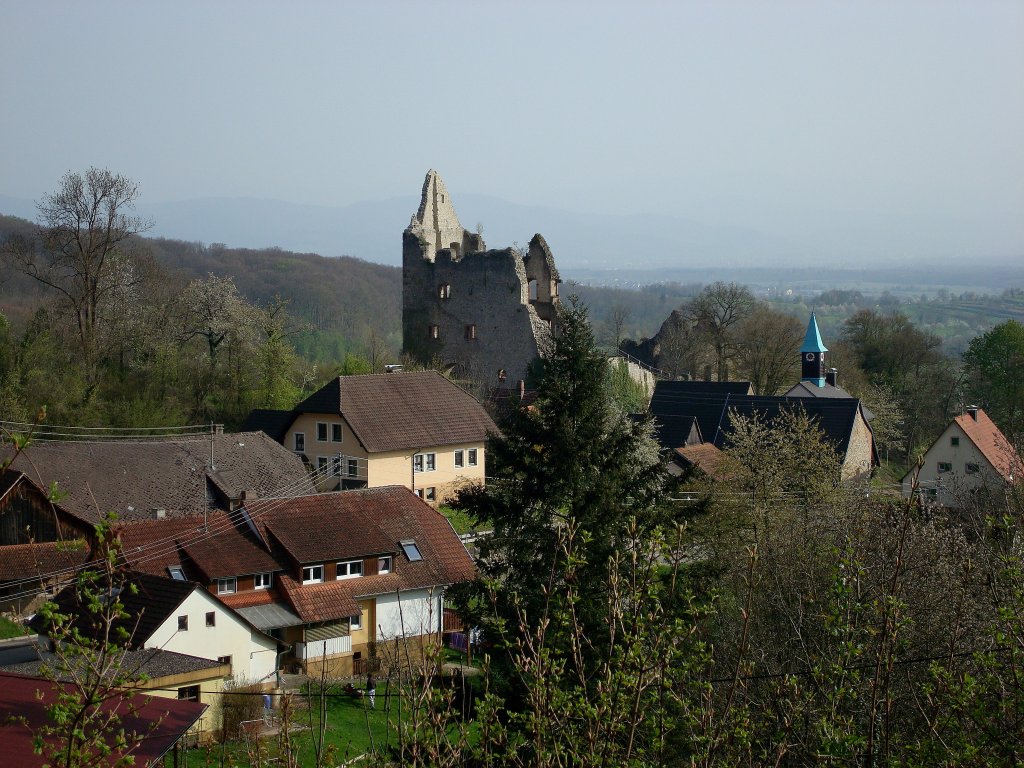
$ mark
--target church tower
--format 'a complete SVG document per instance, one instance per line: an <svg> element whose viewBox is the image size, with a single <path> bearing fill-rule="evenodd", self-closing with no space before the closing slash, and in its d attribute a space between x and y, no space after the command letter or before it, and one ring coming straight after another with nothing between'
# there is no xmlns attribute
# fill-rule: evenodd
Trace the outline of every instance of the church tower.
<svg viewBox="0 0 1024 768"><path fill-rule="evenodd" d="M828 351L822 341L814 313L812 312L804 340L800 350L802 365L801 381L820 387L824 387L826 383L825 352Z"/></svg>

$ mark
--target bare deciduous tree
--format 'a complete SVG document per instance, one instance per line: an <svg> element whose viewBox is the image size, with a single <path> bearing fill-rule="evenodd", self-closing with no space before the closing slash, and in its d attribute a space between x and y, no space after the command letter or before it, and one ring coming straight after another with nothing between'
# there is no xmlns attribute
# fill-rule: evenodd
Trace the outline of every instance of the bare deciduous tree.
<svg viewBox="0 0 1024 768"><path fill-rule="evenodd" d="M152 223L129 213L138 197L138 186L132 180L104 169L90 167L84 175L70 171L64 175L56 192L45 196L38 203L40 225L37 238L13 238L4 249L23 272L57 293L63 306L74 316L86 377L90 384L95 384L100 347L98 333L105 316L106 305L111 295L129 290L142 279L142 274L132 266L142 252L132 237L149 229Z"/></svg>
<svg viewBox="0 0 1024 768"><path fill-rule="evenodd" d="M736 327L738 374L750 380L757 395L776 395L799 379L799 351L803 333L802 325L799 320L762 304L757 306Z"/></svg>

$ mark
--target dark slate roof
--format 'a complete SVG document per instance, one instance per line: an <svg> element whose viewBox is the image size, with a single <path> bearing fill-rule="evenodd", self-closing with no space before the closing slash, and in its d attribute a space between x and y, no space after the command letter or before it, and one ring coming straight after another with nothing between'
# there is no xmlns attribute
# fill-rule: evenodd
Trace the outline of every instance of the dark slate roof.
<svg viewBox="0 0 1024 768"><path fill-rule="evenodd" d="M654 422L655 430L655 438L661 446L671 449L702 442L700 430L695 417L691 416L679 416L664 414L655 418Z"/></svg>
<svg viewBox="0 0 1024 768"><path fill-rule="evenodd" d="M60 507L86 522L97 522L100 513L115 512L121 520L153 519L155 509L164 509L168 517L200 514L206 509L208 494L237 500L244 491L255 490L261 498L283 492L311 493L315 490L300 458L262 432L250 432L153 439L95 442L35 442L15 459L14 467L28 475L39 487L48 488L54 480L65 495L59 502ZM213 471L207 468L212 453L215 467Z"/></svg>
<svg viewBox="0 0 1024 768"><path fill-rule="evenodd" d="M79 540L61 542L49 542L6 546L0 547L0 581L7 581L39 577L50 578L62 572L69 578L74 569L89 560L89 548L86 542Z"/></svg>
<svg viewBox="0 0 1024 768"><path fill-rule="evenodd" d="M385 451L424 448L482 441L490 432L497 432L497 428L481 404L471 395L435 371L422 371L337 377L296 407L295 413L342 414L359 441L367 451L374 453Z"/></svg>
<svg viewBox="0 0 1024 768"><path fill-rule="evenodd" d="M208 670L214 670L224 665L218 661L155 648L140 648L125 652L121 672L126 678L133 679L143 675L150 679L187 674ZM59 661L58 657L48 651L39 651L37 647L34 660L0 666L0 671L29 675L39 675L44 664L52 670Z"/></svg>
<svg viewBox="0 0 1024 768"><path fill-rule="evenodd" d="M118 596L128 617L121 624L131 635L128 645L134 648L142 647L163 622L173 615L184 600L195 590L201 588L197 583L163 578L141 573L133 573L126 581ZM58 594L55 600L63 613L81 618L91 615L81 601L78 591L73 587L69 587ZM128 583L135 584L135 591L129 588ZM82 624L82 632L88 631Z"/></svg>
<svg viewBox="0 0 1024 768"><path fill-rule="evenodd" d="M208 705L140 694L135 696L116 697L101 705L105 711L117 711L120 726L125 732L145 734L130 754L139 768L162 763L162 758L202 715ZM60 689L70 690L70 684L53 682L39 678L0 672L0 713L17 713L21 721L0 727L0 752L4 757L4 768L40 768L46 761L44 755L34 753L34 737L42 727L50 723L48 710ZM112 744L111 762L127 757Z"/></svg>
<svg viewBox="0 0 1024 768"><path fill-rule="evenodd" d="M658 397L659 391L663 397L673 395L694 395L701 394L722 395L726 394L737 395L744 395L753 394L752 384L748 381L702 381L698 380L686 381L660 380L656 382L654 397Z"/></svg>
<svg viewBox="0 0 1024 768"><path fill-rule="evenodd" d="M763 418L774 419L782 409L803 408L822 430L841 455L845 455L855 420L860 410L860 401L853 398L797 398L701 394L688 396L684 393L665 391L659 399L657 388L664 382L659 382L650 408L656 419L663 416L691 416L697 420L703 440L720 448L726 444L728 435L731 431L730 414L734 411L745 416L756 413ZM679 447L666 445L669 450Z"/></svg>
<svg viewBox="0 0 1024 768"><path fill-rule="evenodd" d="M289 410L267 409L254 409L247 417L241 426L239 431L246 432L262 431L274 440L280 443L284 441L285 436L295 417L295 412Z"/></svg>
<svg viewBox="0 0 1024 768"><path fill-rule="evenodd" d="M853 398L849 392L840 386L826 383L820 387L810 382L801 381L785 393L785 397L794 398ZM865 420L869 422L874 418L874 414L861 403L861 407Z"/></svg>

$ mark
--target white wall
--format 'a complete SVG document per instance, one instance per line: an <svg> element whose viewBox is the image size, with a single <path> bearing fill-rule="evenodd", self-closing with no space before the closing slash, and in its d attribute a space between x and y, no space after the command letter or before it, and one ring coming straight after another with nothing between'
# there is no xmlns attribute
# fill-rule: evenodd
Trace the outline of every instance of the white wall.
<svg viewBox="0 0 1024 768"><path fill-rule="evenodd" d="M146 646L213 660L226 656L231 656L233 677L254 682L274 680L277 645L275 640L254 630L203 589L197 588L153 634L146 642ZM178 631L178 618L182 615L188 615L188 631ZM209 611L215 614L215 627L206 626L206 615Z"/></svg>
<svg viewBox="0 0 1024 768"><path fill-rule="evenodd" d="M398 636L415 636L437 631L441 621L442 611L442 598L440 589L419 589L378 596L376 602L377 641L380 642Z"/></svg>
<svg viewBox="0 0 1024 768"><path fill-rule="evenodd" d="M969 490L985 485L993 486L999 484L1001 480L987 459L957 423L953 421L923 457L918 483L922 492L934 490L934 499L943 506L958 507ZM903 494L908 497L912 488L914 473L910 472L903 480ZM969 463L978 464L979 473L967 474L965 466ZM939 473L938 465L941 461L952 465L951 471ZM952 437L960 438L957 446L952 445Z"/></svg>

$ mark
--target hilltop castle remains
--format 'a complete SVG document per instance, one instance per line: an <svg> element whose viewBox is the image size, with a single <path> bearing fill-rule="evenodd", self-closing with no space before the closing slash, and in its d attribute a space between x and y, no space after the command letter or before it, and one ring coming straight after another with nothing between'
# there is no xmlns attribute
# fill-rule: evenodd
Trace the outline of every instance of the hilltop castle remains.
<svg viewBox="0 0 1024 768"><path fill-rule="evenodd" d="M419 209L403 233L403 351L417 361L427 364L438 361L453 368L459 377L473 380L486 389L513 388L526 379L530 363L545 352L554 331L557 316L559 276L550 250L541 234L534 235L527 249L487 250L482 236L463 229L443 182L435 170L430 170L425 177Z"/></svg>

